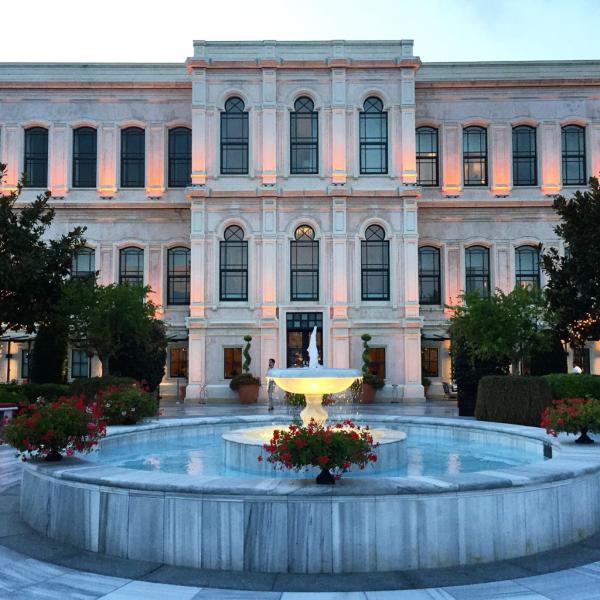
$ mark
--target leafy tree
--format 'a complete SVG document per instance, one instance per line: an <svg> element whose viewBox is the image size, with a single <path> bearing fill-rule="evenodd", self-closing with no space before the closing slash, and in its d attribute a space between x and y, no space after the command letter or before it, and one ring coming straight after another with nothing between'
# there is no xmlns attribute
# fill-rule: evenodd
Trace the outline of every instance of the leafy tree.
<svg viewBox="0 0 600 600"><path fill-rule="evenodd" d="M574 192L574 196L568 199L561 195L555 197L553 206L561 220L554 230L564 241L568 250L565 256L560 257L556 248L551 248L542 255L542 265L548 276L547 295L550 308L554 314L555 330L562 340L571 343L574 347L583 348L587 339L600 339L600 237L597 232L600 221L600 186L597 178L590 178L588 190Z"/></svg>
<svg viewBox="0 0 600 600"><path fill-rule="evenodd" d="M0 196L0 334L8 330L24 330L30 333L35 331L37 325L47 323L52 319L56 307L60 300L64 283L69 274L74 252L85 244L83 236L85 228L77 227L68 233L55 239L50 239L47 234L54 217L54 208L47 206L51 195L48 191L40 195L31 204L17 205L22 189L22 180L14 191ZM4 180L7 165L0 164L0 181Z"/></svg>
<svg viewBox="0 0 600 600"><path fill-rule="evenodd" d="M50 323L41 325L38 329L35 341L31 355L30 378L33 383L62 383L65 379L65 370L67 359L68 340L64 322L56 317Z"/></svg>

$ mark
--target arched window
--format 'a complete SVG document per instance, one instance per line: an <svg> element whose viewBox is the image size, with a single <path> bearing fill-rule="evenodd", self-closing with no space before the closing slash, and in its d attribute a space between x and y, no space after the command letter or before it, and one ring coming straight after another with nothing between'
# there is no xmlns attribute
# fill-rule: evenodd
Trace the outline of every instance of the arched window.
<svg viewBox="0 0 600 600"><path fill-rule="evenodd" d="M585 128L578 125L573 124L562 127L562 181L563 185L586 185L586 159Z"/></svg>
<svg viewBox="0 0 600 600"><path fill-rule="evenodd" d="M133 285L143 285L144 281L144 251L136 247L128 247L120 250L119 263L119 283Z"/></svg>
<svg viewBox="0 0 600 600"><path fill-rule="evenodd" d="M378 97L368 97L359 116L360 162L360 174L387 174L388 166L387 113L383 111L383 103Z"/></svg>
<svg viewBox="0 0 600 600"><path fill-rule="evenodd" d="M515 266L516 284L526 287L536 288L540 288L540 262L539 249L532 246L522 246L515 249Z"/></svg>
<svg viewBox="0 0 600 600"><path fill-rule="evenodd" d="M73 257L71 271L71 278L86 278L95 274L95 252L93 248L84 247L76 251Z"/></svg>
<svg viewBox="0 0 600 600"><path fill-rule="evenodd" d="M291 301L318 301L319 297L319 242L315 240L315 231L308 225L301 225L296 229L294 238L291 242L290 253L290 268Z"/></svg>
<svg viewBox="0 0 600 600"><path fill-rule="evenodd" d="M168 176L169 182L169 187L185 187L191 185L191 129L184 127L180 127L169 130Z"/></svg>
<svg viewBox="0 0 600 600"><path fill-rule="evenodd" d="M438 248L425 246L419 248L419 252L418 256L419 262L419 302L423 305L437 305L441 304L441 285L440 262L440 252Z"/></svg>
<svg viewBox="0 0 600 600"><path fill-rule="evenodd" d="M167 255L167 304L172 305L188 305L190 301L190 252L189 248L183 247L168 248Z"/></svg>
<svg viewBox="0 0 600 600"><path fill-rule="evenodd" d="M485 128L477 126L465 127L463 133L463 154L464 186L478 186L487 185L487 132Z"/></svg>
<svg viewBox="0 0 600 600"><path fill-rule="evenodd" d="M33 127L25 130L24 159L24 165L25 187L36 188L47 188L48 184L48 130L42 127Z"/></svg>
<svg viewBox="0 0 600 600"><path fill-rule="evenodd" d="M478 291L482 297L489 297L490 293L489 249L481 246L473 246L465 249L465 276L466 274L465 289L466 292Z"/></svg>
<svg viewBox="0 0 600 600"><path fill-rule="evenodd" d="M361 243L361 298L366 301L375 300L389 300L390 293L389 286L389 241L385 239L385 232L381 226L377 225L370 225L365 232L365 238Z"/></svg>
<svg viewBox="0 0 600 600"><path fill-rule="evenodd" d="M97 157L97 133L96 129L89 127L81 127L73 130L73 155L72 178L72 184L74 188L96 188Z"/></svg>
<svg viewBox="0 0 600 600"><path fill-rule="evenodd" d="M536 137L536 129L530 126L522 125L513 128L512 133L513 155L513 184L516 186L537 186L537 160Z"/></svg>
<svg viewBox="0 0 600 600"><path fill-rule="evenodd" d="M439 178L438 174L439 168L438 143L438 130L431 127L421 127L416 129L416 148L417 170L417 184L423 186L439 186Z"/></svg>
<svg viewBox="0 0 600 600"><path fill-rule="evenodd" d="M248 245L246 240L244 240L244 233L241 227L235 225L231 225L224 231L224 240L220 242L220 300L225 301L247 301L248 297Z"/></svg>
<svg viewBox="0 0 600 600"><path fill-rule="evenodd" d="M244 102L239 97L232 97L227 100L225 104L224 110L221 114L221 174L248 174L248 141L249 137L248 128L248 114L245 110Z"/></svg>
<svg viewBox="0 0 600 600"><path fill-rule="evenodd" d="M314 102L309 97L300 97L295 101L294 110L290 116L290 170L292 174L318 174L318 114L314 109Z"/></svg>
<svg viewBox="0 0 600 600"><path fill-rule="evenodd" d="M144 187L145 183L145 131L137 127L130 127L121 131L121 187L126 188L135 188Z"/></svg>

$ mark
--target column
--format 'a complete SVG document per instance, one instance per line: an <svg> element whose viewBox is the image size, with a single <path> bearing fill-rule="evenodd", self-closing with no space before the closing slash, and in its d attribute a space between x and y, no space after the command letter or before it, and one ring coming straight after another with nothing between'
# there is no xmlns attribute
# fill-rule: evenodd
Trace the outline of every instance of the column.
<svg viewBox="0 0 600 600"><path fill-rule="evenodd" d="M405 198L403 208L403 232L402 239L403 243L402 254L401 272L398 276L403 277L404 289L404 314L406 318L419 318L418 268L418 244L417 221L417 207L415 198Z"/></svg>
<svg viewBox="0 0 600 600"><path fill-rule="evenodd" d="M263 198L262 207L262 215L263 233L262 237L261 292L261 313L262 319L275 319L277 307L277 276L279 267L277 257L277 202L276 198Z"/></svg>
<svg viewBox="0 0 600 600"><path fill-rule="evenodd" d="M118 187L117 178L117 147L119 130L114 123L102 123L99 128L98 145L99 176L97 192L100 197L113 197L117 192Z"/></svg>
<svg viewBox="0 0 600 600"><path fill-rule="evenodd" d="M346 214L347 208L346 198L334 197L332 201L332 220L333 224L331 269L331 330L330 357L329 364L334 368L350 368L350 341L348 315L348 252Z"/></svg>
<svg viewBox="0 0 600 600"><path fill-rule="evenodd" d="M162 247L158 244L152 244L148 246L148 256L147 260L148 266L148 277L147 282L151 289L148 297L158 306L157 318L162 318L164 313L163 304L163 282L164 278L163 273Z"/></svg>
<svg viewBox="0 0 600 600"><path fill-rule="evenodd" d="M560 127L558 123L554 121L544 121L538 129L540 134L539 147L539 151L541 155L541 189L544 194L550 195L559 193L561 188L561 136Z"/></svg>
<svg viewBox="0 0 600 600"><path fill-rule="evenodd" d="M99 251L100 256L99 275L99 283L102 285L109 285L115 282L114 275L113 262L114 250L112 244L101 244ZM118 281L118 272L116 281Z"/></svg>
<svg viewBox="0 0 600 600"><path fill-rule="evenodd" d="M347 177L346 148L346 69L342 68L334 68L332 71L332 96L331 131L331 147L332 181L333 185L345 185Z"/></svg>
<svg viewBox="0 0 600 600"><path fill-rule="evenodd" d="M160 197L164 194L165 188L165 129L163 123L151 122L148 127L146 138L146 156L148 157L146 163L146 183L147 181L146 193L148 197Z"/></svg>
<svg viewBox="0 0 600 600"><path fill-rule="evenodd" d="M276 181L277 157L276 103L276 69L262 69L262 168L261 173L262 181L262 185L270 187L275 185Z"/></svg>
<svg viewBox="0 0 600 600"><path fill-rule="evenodd" d="M514 289L514 280L512 276L514 261L514 255L511 257L511 245L506 243L498 243L495 248L495 252L492 251L492 258L495 254L495 278L493 289L498 288L504 292L507 293Z"/></svg>
<svg viewBox="0 0 600 600"><path fill-rule="evenodd" d="M206 69L193 69L192 78L192 173L191 177L193 186L205 186L207 174L206 167L206 98L207 94Z"/></svg>
<svg viewBox="0 0 600 600"><path fill-rule="evenodd" d="M17 186L22 168L23 141L23 131L19 124L15 123L7 123L2 128L1 134L3 138L0 144L0 162L6 165L6 170L4 180L0 182L0 190L4 193L9 193L15 190Z"/></svg>
<svg viewBox="0 0 600 600"><path fill-rule="evenodd" d="M445 248L445 263L443 267L444 281L444 304L450 306L458 304L462 293L464 289L464 285L461 275L461 246L457 243L448 243ZM445 312L449 317L450 311L445 309Z"/></svg>
<svg viewBox="0 0 600 600"><path fill-rule="evenodd" d="M489 128L491 140L491 192L497 196L508 196L511 190L511 139L512 131L509 123L494 123Z"/></svg>
<svg viewBox="0 0 600 600"><path fill-rule="evenodd" d="M407 323L407 326L404 330L404 388L403 399L424 399L424 390L421 381L421 328L414 323Z"/></svg>
<svg viewBox="0 0 600 600"><path fill-rule="evenodd" d="M403 68L401 71L401 81L400 85L401 99L401 165L402 183L405 185L415 185L417 180L416 161L416 143L415 120L415 71L411 68Z"/></svg>
<svg viewBox="0 0 600 600"><path fill-rule="evenodd" d="M64 197L68 191L67 174L67 135L68 131L66 123L54 123L50 130L49 159L49 187L53 197Z"/></svg>
<svg viewBox="0 0 600 600"><path fill-rule="evenodd" d="M442 193L448 197L454 197L460 195L462 188L461 160L462 154L462 150L461 129L459 123L454 122L450 123L444 123L441 128L442 132Z"/></svg>

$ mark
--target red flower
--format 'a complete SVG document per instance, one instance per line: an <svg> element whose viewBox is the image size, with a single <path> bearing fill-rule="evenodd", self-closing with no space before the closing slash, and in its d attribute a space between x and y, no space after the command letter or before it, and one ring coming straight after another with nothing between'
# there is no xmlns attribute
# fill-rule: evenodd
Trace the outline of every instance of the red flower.
<svg viewBox="0 0 600 600"><path fill-rule="evenodd" d="M329 462L329 457L325 455L323 455L318 457L318 462L319 464L324 466L325 465Z"/></svg>
<svg viewBox="0 0 600 600"><path fill-rule="evenodd" d="M303 439L303 438L300 438L296 439L295 443L298 448L302 448L306 446L307 444L306 440Z"/></svg>
<svg viewBox="0 0 600 600"><path fill-rule="evenodd" d="M257 458L258 462L263 462L263 456L261 455L260 454Z"/></svg>

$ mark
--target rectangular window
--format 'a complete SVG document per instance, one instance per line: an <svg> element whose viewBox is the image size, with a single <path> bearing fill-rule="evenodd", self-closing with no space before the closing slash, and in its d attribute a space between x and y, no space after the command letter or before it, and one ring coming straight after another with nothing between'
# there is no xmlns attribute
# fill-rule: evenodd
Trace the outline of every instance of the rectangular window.
<svg viewBox="0 0 600 600"><path fill-rule="evenodd" d="M562 128L561 136L562 146L562 180L564 185L586 185L586 157L585 128L577 125L567 125Z"/></svg>
<svg viewBox="0 0 600 600"><path fill-rule="evenodd" d="M535 128L528 126L520 126L513 128L512 132L513 150L513 184L516 186L537 186L537 180L536 132Z"/></svg>
<svg viewBox="0 0 600 600"><path fill-rule="evenodd" d="M89 378L91 373L91 361L85 351L73 349L71 356L71 377L75 379L78 378Z"/></svg>
<svg viewBox="0 0 600 600"><path fill-rule="evenodd" d="M169 376L172 378L183 378L187 379L188 375L188 352L187 348L179 347L171 347L169 353Z"/></svg>
<svg viewBox="0 0 600 600"><path fill-rule="evenodd" d="M476 246L465 249L465 292L478 291L482 297L489 297L490 293L489 249L484 247Z"/></svg>
<svg viewBox="0 0 600 600"><path fill-rule="evenodd" d="M24 186L30 188L47 188L48 182L48 130L41 127L33 127L25 131L24 175L25 179Z"/></svg>
<svg viewBox="0 0 600 600"><path fill-rule="evenodd" d="M290 170L292 174L314 174L318 173L318 113L314 112L293 112L290 116Z"/></svg>
<svg viewBox="0 0 600 600"><path fill-rule="evenodd" d="M220 242L220 301L247 301L248 297L248 246L247 241L231 240Z"/></svg>
<svg viewBox="0 0 600 600"><path fill-rule="evenodd" d="M168 174L169 183L169 187L185 187L191 185L191 129L180 127L169 130L169 137Z"/></svg>
<svg viewBox="0 0 600 600"><path fill-rule="evenodd" d="M29 379L29 351L25 349L21 351L21 379Z"/></svg>
<svg viewBox="0 0 600 600"><path fill-rule="evenodd" d="M418 254L419 264L419 301L421 305L440 305L441 301L440 249L433 247L421 247Z"/></svg>
<svg viewBox="0 0 600 600"><path fill-rule="evenodd" d="M305 240L301 241L292 241L290 250L291 258L291 301L318 301L319 297L319 241L314 241Z"/></svg>
<svg viewBox="0 0 600 600"><path fill-rule="evenodd" d="M386 375L386 364L385 357L386 355L384 347L370 347L369 350L369 372L382 378L385 379Z"/></svg>
<svg viewBox="0 0 600 600"><path fill-rule="evenodd" d="M487 185L487 132L485 128L472 126L474 127L468 127L463 130L463 174L465 186L482 186Z"/></svg>
<svg viewBox="0 0 600 600"><path fill-rule="evenodd" d="M226 347L223 349L224 355L224 379L232 379L236 376L242 373L242 347Z"/></svg>
<svg viewBox="0 0 600 600"><path fill-rule="evenodd" d="M437 129L429 127L421 127L416 130L416 137L417 181L418 185L425 186L439 186L438 175L438 133Z"/></svg>
<svg viewBox="0 0 600 600"><path fill-rule="evenodd" d="M121 131L121 187L126 188L143 188L145 184L145 132L142 128L131 127Z"/></svg>
<svg viewBox="0 0 600 600"><path fill-rule="evenodd" d="M72 179L74 188L96 188L97 157L97 133L95 129L90 127L81 127L73 131L73 166Z"/></svg>
<svg viewBox="0 0 600 600"><path fill-rule="evenodd" d="M388 170L387 117L387 112L361 112L359 116L360 160L360 174L386 174Z"/></svg>
<svg viewBox="0 0 600 600"><path fill-rule="evenodd" d="M221 114L221 174L248 174L248 112L225 112Z"/></svg>
<svg viewBox="0 0 600 600"><path fill-rule="evenodd" d="M439 377L438 347L426 347L422 349L422 371L424 376L429 377Z"/></svg>
<svg viewBox="0 0 600 600"><path fill-rule="evenodd" d="M95 275L95 251L90 248L82 248L74 253L71 270L71 278L86 278Z"/></svg>

